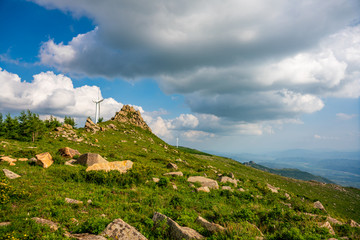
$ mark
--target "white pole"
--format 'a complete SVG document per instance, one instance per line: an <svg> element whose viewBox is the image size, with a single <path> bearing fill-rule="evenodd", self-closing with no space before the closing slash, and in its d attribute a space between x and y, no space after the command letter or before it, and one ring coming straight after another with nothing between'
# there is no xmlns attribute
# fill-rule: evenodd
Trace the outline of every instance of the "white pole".
<svg viewBox="0 0 360 240"><path fill-rule="evenodd" d="M178 145L179 139L177 136L176 141L176 146L178 149Z"/></svg>

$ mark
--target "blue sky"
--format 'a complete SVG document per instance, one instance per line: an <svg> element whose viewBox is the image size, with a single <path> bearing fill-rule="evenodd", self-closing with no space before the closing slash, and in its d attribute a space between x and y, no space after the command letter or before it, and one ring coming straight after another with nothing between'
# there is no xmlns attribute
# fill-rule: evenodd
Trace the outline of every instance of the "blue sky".
<svg viewBox="0 0 360 240"><path fill-rule="evenodd" d="M293 148L359 151L360 41L360 5L358 1L329 0L326 4L310 0L296 3L280 0L275 3L260 0L251 2L245 1L172 1L142 1L110 0L97 2L61 0L0 0L0 7L0 82L3 92L0 98L0 112L15 114L24 109L30 109L44 117L54 115L60 118L69 115L76 118L78 125L82 125L86 116L93 116L95 107L91 100L96 99L99 88L104 99L101 115L107 120L126 103L136 106L155 133L170 144L175 144L177 136L181 139L179 144L199 149L223 152L252 152L275 151Z"/></svg>

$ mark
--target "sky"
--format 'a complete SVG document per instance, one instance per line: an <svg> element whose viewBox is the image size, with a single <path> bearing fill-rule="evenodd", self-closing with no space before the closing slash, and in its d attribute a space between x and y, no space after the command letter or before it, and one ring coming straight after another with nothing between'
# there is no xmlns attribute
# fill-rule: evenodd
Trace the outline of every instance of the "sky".
<svg viewBox="0 0 360 240"><path fill-rule="evenodd" d="M234 153L276 151L290 149L317 149L343 151L360 150L359 112L360 80L360 2L356 0L300 1L278 0L222 0L177 1L115 0L94 1L84 0L0 0L0 113L16 115L23 110L29 109L44 118L52 115L61 118L68 116L74 117L79 127L83 126L85 118L95 116L95 105L92 101L102 96L101 115L107 121L126 103L138 108L154 133L170 144L175 145L177 137L180 145L203 150Z"/></svg>

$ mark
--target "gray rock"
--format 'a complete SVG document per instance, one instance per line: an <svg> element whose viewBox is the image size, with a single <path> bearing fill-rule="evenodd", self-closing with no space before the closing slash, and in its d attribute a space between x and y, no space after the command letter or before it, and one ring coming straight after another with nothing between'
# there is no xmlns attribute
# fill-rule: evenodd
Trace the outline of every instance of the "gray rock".
<svg viewBox="0 0 360 240"><path fill-rule="evenodd" d="M172 169L176 169L174 170L178 169L178 166L176 164L172 163L168 163L167 166L167 168Z"/></svg>
<svg viewBox="0 0 360 240"><path fill-rule="evenodd" d="M222 176L218 178L219 182L225 183L229 182L234 184L235 188L237 185L237 180L236 180L232 178L230 178L226 176Z"/></svg>
<svg viewBox="0 0 360 240"><path fill-rule="evenodd" d="M279 188L273 186L269 184L267 184L268 189L272 192L274 193L278 193Z"/></svg>
<svg viewBox="0 0 360 240"><path fill-rule="evenodd" d="M324 207L320 201L316 201L315 203L314 201L314 208L319 209L325 211L326 211Z"/></svg>
<svg viewBox="0 0 360 240"><path fill-rule="evenodd" d="M21 177L21 176L7 169L3 169L3 171L6 177L8 177L10 179L15 179Z"/></svg>
<svg viewBox="0 0 360 240"><path fill-rule="evenodd" d="M69 234L68 237L77 238L75 239L82 240L106 240L106 238L102 236L98 235L96 235L85 233L81 233L83 234Z"/></svg>
<svg viewBox="0 0 360 240"><path fill-rule="evenodd" d="M108 225L105 229L101 235L107 237L114 239L121 240L144 240L148 239L144 236L133 227L125 222L121 219L116 219Z"/></svg>
<svg viewBox="0 0 360 240"><path fill-rule="evenodd" d="M219 187L217 181L215 180L200 176L190 176L187 181L193 183L198 182L200 183L202 187L208 187L210 189L218 189Z"/></svg>
<svg viewBox="0 0 360 240"><path fill-rule="evenodd" d="M215 223L211 223L205 219L200 216L196 219L196 222L200 224L200 225L206 229L211 232L218 232L225 231L226 229L220 225Z"/></svg>
<svg viewBox="0 0 360 240"><path fill-rule="evenodd" d="M57 223L51 221L46 219L35 217L31 218L37 223L41 225L44 225L50 227L51 230L55 231L59 228L58 227Z"/></svg>
<svg viewBox="0 0 360 240"><path fill-rule="evenodd" d="M197 193L198 192L210 192L210 190L206 185L205 187L202 187L196 188Z"/></svg>
<svg viewBox="0 0 360 240"><path fill-rule="evenodd" d="M226 190L233 191L233 189L229 186L222 186L222 190Z"/></svg>
<svg viewBox="0 0 360 240"><path fill-rule="evenodd" d="M183 176L183 173L181 172L171 172L167 173L163 174L163 175L176 176Z"/></svg>
<svg viewBox="0 0 360 240"><path fill-rule="evenodd" d="M331 225L327 220L326 222L322 224L320 223L319 222L319 227L322 228L326 228L328 229L330 234L335 235L335 233Z"/></svg>
<svg viewBox="0 0 360 240"><path fill-rule="evenodd" d="M76 163L79 164L86 166L90 166L99 163L108 163L108 161L107 161L98 154L94 153L86 153L82 155L77 159Z"/></svg>
<svg viewBox="0 0 360 240"><path fill-rule="evenodd" d="M0 227L11 225L11 222L0 222Z"/></svg>
<svg viewBox="0 0 360 240"><path fill-rule="evenodd" d="M65 198L65 202L71 204L83 204L83 202L78 200L67 198Z"/></svg>
<svg viewBox="0 0 360 240"><path fill-rule="evenodd" d="M153 220L155 224L159 221L166 221L166 222L169 227L169 232L171 239L181 240L184 239L200 239L204 238L203 236L196 231L190 228L186 227L181 227L180 225L170 218L160 213L156 212L155 212L153 217L152 220Z"/></svg>

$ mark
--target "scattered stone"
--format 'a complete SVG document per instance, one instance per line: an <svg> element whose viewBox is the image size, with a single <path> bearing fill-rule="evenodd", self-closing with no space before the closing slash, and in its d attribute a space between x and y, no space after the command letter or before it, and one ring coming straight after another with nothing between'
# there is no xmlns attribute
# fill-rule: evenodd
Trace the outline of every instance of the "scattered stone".
<svg viewBox="0 0 360 240"><path fill-rule="evenodd" d="M291 203L287 203L281 202L280 203L290 208L292 207Z"/></svg>
<svg viewBox="0 0 360 240"><path fill-rule="evenodd" d="M200 183L202 187L208 187L210 190L210 188L217 189L219 188L217 181L215 180L200 176L192 176L187 179L188 182L192 182L193 183L198 182Z"/></svg>
<svg viewBox="0 0 360 240"><path fill-rule="evenodd" d="M168 167L166 168L173 169L177 170L178 168L178 166L176 164L172 163L168 163L167 166Z"/></svg>
<svg viewBox="0 0 360 240"><path fill-rule="evenodd" d="M291 200L291 198L289 194L287 193L284 194L287 199L290 200Z"/></svg>
<svg viewBox="0 0 360 240"><path fill-rule="evenodd" d="M226 229L220 225L215 223L211 223L205 219L200 216L198 216L198 219L197 217L196 222L200 224L200 225L206 229L211 232L218 232L225 231Z"/></svg>
<svg viewBox="0 0 360 240"><path fill-rule="evenodd" d="M239 188L238 191L242 192L246 192L245 191L243 188Z"/></svg>
<svg viewBox="0 0 360 240"><path fill-rule="evenodd" d="M133 165L133 162L129 160L124 160L126 161L118 161L102 163L97 163L90 166L85 170L87 171L91 171L95 170L98 171L102 170L107 172L110 171L115 170L120 172L121 173L126 173L128 169L131 169Z"/></svg>
<svg viewBox="0 0 360 240"><path fill-rule="evenodd" d="M149 127L143 119L141 115L140 111L134 109L134 107L128 105L124 105L121 110L122 111L117 112L115 115L111 120L115 120L116 121L129 123L139 127L143 129L151 131L150 127Z"/></svg>
<svg viewBox="0 0 360 240"><path fill-rule="evenodd" d="M111 124L108 125L108 128L115 130L117 130L116 126L115 125L111 123Z"/></svg>
<svg viewBox="0 0 360 240"><path fill-rule="evenodd" d="M14 166L16 161L18 160L11 158L7 156L4 156L0 158L2 162L3 161L10 163L9 164L9 165Z"/></svg>
<svg viewBox="0 0 360 240"><path fill-rule="evenodd" d="M324 207L320 201L316 201L315 203L314 201L314 208L322 210L326 212L326 211Z"/></svg>
<svg viewBox="0 0 360 240"><path fill-rule="evenodd" d="M56 231L58 229L58 225L56 223L46 219L35 217L32 218L36 223L50 227L51 230Z"/></svg>
<svg viewBox="0 0 360 240"><path fill-rule="evenodd" d="M189 187L194 188L195 186L195 185L191 183L190 182Z"/></svg>
<svg viewBox="0 0 360 240"><path fill-rule="evenodd" d="M98 154L94 153L86 153L82 155L77 159L76 163L79 164L86 166L91 166L95 164L104 163L108 163L108 161L107 161Z"/></svg>
<svg viewBox="0 0 360 240"><path fill-rule="evenodd" d="M177 190L178 189L176 185L176 184L173 183L172 186L174 190Z"/></svg>
<svg viewBox="0 0 360 240"><path fill-rule="evenodd" d="M71 204L83 204L83 202L78 200L67 198L65 198L65 202Z"/></svg>
<svg viewBox="0 0 360 240"><path fill-rule="evenodd" d="M43 168L47 168L51 166L53 163L52 157L50 153L48 152L43 152L45 153L37 154L36 157L37 159L36 164L42 166Z"/></svg>
<svg viewBox="0 0 360 240"><path fill-rule="evenodd" d="M349 219L349 224L351 227L355 227L360 228L360 224L351 219L350 221Z"/></svg>
<svg viewBox="0 0 360 240"><path fill-rule="evenodd" d="M15 179L21 177L21 176L7 169L3 169L3 171L6 177L8 177L10 179Z"/></svg>
<svg viewBox="0 0 360 240"><path fill-rule="evenodd" d="M64 147L66 148L62 148L58 150L60 154L64 157L73 158L73 157L79 155L77 156L81 155L79 151L74 149L68 148L70 147Z"/></svg>
<svg viewBox="0 0 360 240"><path fill-rule="evenodd" d="M336 219L329 216L328 218L327 216L327 221L333 224L343 225L344 223Z"/></svg>
<svg viewBox="0 0 360 240"><path fill-rule="evenodd" d="M99 142L98 139L95 139L95 143L98 143Z"/></svg>
<svg viewBox="0 0 360 240"><path fill-rule="evenodd" d="M237 184L237 181L234 179L226 176L222 176L218 178L219 182L223 183L227 183L228 182L233 183L236 188Z"/></svg>
<svg viewBox="0 0 360 240"><path fill-rule="evenodd" d="M72 223L78 224L79 222L76 218L72 218L70 219Z"/></svg>
<svg viewBox="0 0 360 240"><path fill-rule="evenodd" d="M76 159L72 159L67 161L66 160L65 165L71 166L75 166L72 164L75 164L77 160Z"/></svg>
<svg viewBox="0 0 360 240"><path fill-rule="evenodd" d="M152 220L153 220L155 224L159 221L166 221L167 225L169 226L169 230L170 238L172 239L176 239L180 240L185 239L200 239L204 238L203 236L193 229L186 227L181 227L180 225L170 218L160 213L156 212L155 212L153 217Z"/></svg>
<svg viewBox="0 0 360 240"><path fill-rule="evenodd" d="M235 179L235 177L233 173L231 171L230 176L232 179Z"/></svg>
<svg viewBox="0 0 360 240"><path fill-rule="evenodd" d="M30 158L29 161L29 163L36 163L37 161L37 159L33 157L34 158Z"/></svg>
<svg viewBox="0 0 360 240"><path fill-rule="evenodd" d="M183 176L183 173L181 172L169 172L162 175L176 176Z"/></svg>
<svg viewBox="0 0 360 240"><path fill-rule="evenodd" d="M275 187L269 184L267 184L267 186L270 191L274 193L278 193L278 191L280 188Z"/></svg>
<svg viewBox="0 0 360 240"><path fill-rule="evenodd" d="M96 235L86 233L83 233L79 234L68 234L68 237L75 238L79 240L106 240L106 238L102 236Z"/></svg>
<svg viewBox="0 0 360 240"><path fill-rule="evenodd" d="M159 178L152 178L153 182L157 183L161 180Z"/></svg>
<svg viewBox="0 0 360 240"><path fill-rule="evenodd" d="M11 225L11 222L0 222L0 227Z"/></svg>
<svg viewBox="0 0 360 240"><path fill-rule="evenodd" d="M92 200L90 199L86 202L89 204L93 203L92 202Z"/></svg>
<svg viewBox="0 0 360 240"><path fill-rule="evenodd" d="M108 225L105 229L101 235L107 237L114 239L123 240L144 240L148 239L144 236L133 227L121 219L116 219Z"/></svg>
<svg viewBox="0 0 360 240"><path fill-rule="evenodd" d="M322 228L326 228L328 229L330 234L335 235L335 233L331 225L327 220L326 222L322 224L320 223L319 222L319 227Z"/></svg>
<svg viewBox="0 0 360 240"><path fill-rule="evenodd" d="M222 190L226 190L233 191L233 189L229 186L222 186Z"/></svg>
<svg viewBox="0 0 360 240"><path fill-rule="evenodd" d="M198 192L208 192L206 193L210 192L210 191L209 187L205 186L206 187L200 187L195 190Z"/></svg>
<svg viewBox="0 0 360 240"><path fill-rule="evenodd" d="M28 158L19 158L18 161L28 161Z"/></svg>

